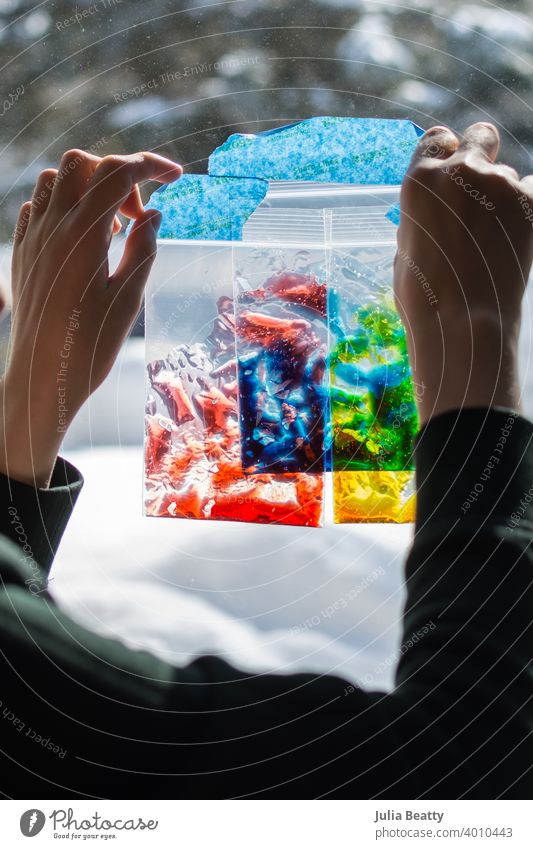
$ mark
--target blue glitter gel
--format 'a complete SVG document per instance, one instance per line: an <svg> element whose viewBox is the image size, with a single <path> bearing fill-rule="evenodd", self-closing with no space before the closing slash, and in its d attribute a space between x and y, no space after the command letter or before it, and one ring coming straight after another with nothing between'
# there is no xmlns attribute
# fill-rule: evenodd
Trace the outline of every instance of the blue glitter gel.
<svg viewBox="0 0 533 849"><path fill-rule="evenodd" d="M176 183L161 188L151 196L150 207L157 209L162 213L162 221L158 239L224 240L240 240L242 236L242 226L249 216L257 207L265 196L269 184L265 180L227 177L212 177L205 175L184 174Z"/></svg>
<svg viewBox="0 0 533 849"><path fill-rule="evenodd" d="M271 473L296 472L323 472L325 467L326 425L329 401L327 379L327 334L325 264L324 251L244 245L234 248L234 264L237 270L236 317L241 445L243 468L248 472L267 471Z"/></svg>
<svg viewBox="0 0 533 849"><path fill-rule="evenodd" d="M208 172L212 175L227 175L281 180L349 183L363 185L387 184L392 185L401 183L419 137L424 131L408 120L332 117L317 117L256 135L233 134L210 155Z"/></svg>

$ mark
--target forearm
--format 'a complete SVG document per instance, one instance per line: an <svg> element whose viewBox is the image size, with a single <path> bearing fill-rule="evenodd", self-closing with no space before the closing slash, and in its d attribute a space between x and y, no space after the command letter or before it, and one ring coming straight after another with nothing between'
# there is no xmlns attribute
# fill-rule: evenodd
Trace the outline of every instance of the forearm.
<svg viewBox="0 0 533 849"><path fill-rule="evenodd" d="M16 380L9 373L0 378L0 472L14 480L40 488L46 488L49 483L68 422L59 417L57 389L53 380L49 387L41 385L29 392L29 385L21 374Z"/></svg>
<svg viewBox="0 0 533 849"><path fill-rule="evenodd" d="M473 794L493 798L495 791L513 793L523 785L532 756L527 733L533 722L531 659L533 655L533 630L530 618L533 607L533 554L530 544L533 527L533 424L511 412L482 409L453 411L435 419L420 433L417 455L418 509L414 542L406 566L407 595L402 653L397 675L398 693L416 693L418 707L429 716L427 729L418 731L421 751L428 751L422 740L432 734L436 751L441 746L441 758L451 751L449 785L460 781L453 771L462 762L463 786Z"/></svg>
<svg viewBox="0 0 533 849"><path fill-rule="evenodd" d="M520 390L518 376L518 350L519 321L504 321L496 312L494 316L471 313L465 315L448 315L443 310L425 317L407 331L410 362L416 387L420 421L423 425L434 416L453 410L475 407L502 407L520 411Z"/></svg>

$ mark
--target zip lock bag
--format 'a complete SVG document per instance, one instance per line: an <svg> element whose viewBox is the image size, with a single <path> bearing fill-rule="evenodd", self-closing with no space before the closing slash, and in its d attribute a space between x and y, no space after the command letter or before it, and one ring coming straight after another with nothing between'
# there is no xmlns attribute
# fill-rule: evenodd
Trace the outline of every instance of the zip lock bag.
<svg viewBox="0 0 533 849"><path fill-rule="evenodd" d="M188 175L154 194L150 203L163 212L157 258L146 295L147 394L145 456L145 509L146 515L320 526L331 514L336 522L414 520L412 447L417 425L414 389L410 376L404 332L392 297L392 269L396 246L399 185L421 131L408 121L316 118L258 136L233 136L210 156L209 175Z"/></svg>

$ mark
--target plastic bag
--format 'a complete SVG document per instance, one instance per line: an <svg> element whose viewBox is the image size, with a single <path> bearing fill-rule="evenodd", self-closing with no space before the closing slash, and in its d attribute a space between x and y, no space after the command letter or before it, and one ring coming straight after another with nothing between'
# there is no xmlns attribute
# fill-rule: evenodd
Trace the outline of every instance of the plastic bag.
<svg viewBox="0 0 533 849"><path fill-rule="evenodd" d="M392 298L392 269L398 220L398 188L421 130L408 121L326 118L313 119L255 136L233 135L209 157L209 175L189 175L152 196L152 204L164 212L158 257L148 290L146 327L148 390L145 457L145 510L148 515L269 522L318 526L323 520L326 476L332 471L334 521L411 521L414 515L412 447L417 421L403 329Z"/></svg>

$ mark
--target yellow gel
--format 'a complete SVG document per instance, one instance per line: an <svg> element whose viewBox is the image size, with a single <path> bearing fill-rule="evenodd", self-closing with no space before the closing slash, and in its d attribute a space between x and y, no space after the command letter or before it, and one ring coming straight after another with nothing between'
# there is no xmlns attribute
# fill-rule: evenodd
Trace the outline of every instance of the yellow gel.
<svg viewBox="0 0 533 849"><path fill-rule="evenodd" d="M346 472L335 472L333 476L334 502L334 523L377 522L405 523L414 521L415 513L414 471L348 471Z"/></svg>

